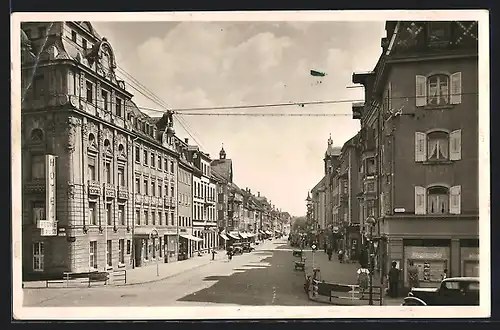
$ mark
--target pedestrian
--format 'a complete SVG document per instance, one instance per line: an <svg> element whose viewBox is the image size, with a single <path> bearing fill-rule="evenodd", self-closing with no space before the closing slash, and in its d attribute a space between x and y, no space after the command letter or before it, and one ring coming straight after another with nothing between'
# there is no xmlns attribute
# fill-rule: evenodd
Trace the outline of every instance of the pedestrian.
<svg viewBox="0 0 500 330"><path fill-rule="evenodd" d="M388 276L389 280L389 296L394 298L398 297L399 274L400 272L398 268L397 270L397 264L394 260L391 265L392 266L389 272Z"/></svg>
<svg viewBox="0 0 500 330"><path fill-rule="evenodd" d="M331 261L333 252L333 249L330 247L329 246L327 250L328 260Z"/></svg>
<svg viewBox="0 0 500 330"><path fill-rule="evenodd" d="M418 288L419 286L419 279L418 268L415 266L413 261L409 261L409 266L407 271L408 273L409 282L410 288Z"/></svg>
<svg viewBox="0 0 500 330"><path fill-rule="evenodd" d="M365 292L368 288L369 284L369 277L370 271L367 269L362 267L357 270L357 280L358 284L361 294L361 299L365 298L364 297Z"/></svg>
<svg viewBox="0 0 500 330"><path fill-rule="evenodd" d="M327 253L327 244L325 241L323 245L324 249L324 252Z"/></svg>
<svg viewBox="0 0 500 330"><path fill-rule="evenodd" d="M341 264L342 262L343 264L344 258L344 253L342 249L341 248L338 252L338 258Z"/></svg>
<svg viewBox="0 0 500 330"><path fill-rule="evenodd" d="M213 250L212 248L212 260L215 260L215 254L217 253L214 248Z"/></svg>
<svg viewBox="0 0 500 330"><path fill-rule="evenodd" d="M447 268L445 268L441 277L442 280L446 279L448 276L447 277L448 272Z"/></svg>

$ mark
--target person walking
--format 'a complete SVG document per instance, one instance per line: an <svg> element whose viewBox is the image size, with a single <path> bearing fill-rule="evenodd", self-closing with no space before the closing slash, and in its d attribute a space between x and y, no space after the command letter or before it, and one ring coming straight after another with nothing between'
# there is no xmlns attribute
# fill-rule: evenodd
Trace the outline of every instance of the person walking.
<svg viewBox="0 0 500 330"><path fill-rule="evenodd" d="M324 251L326 254L327 252L327 245L326 240L323 245Z"/></svg>
<svg viewBox="0 0 500 330"><path fill-rule="evenodd" d="M442 280L446 279L448 276L448 270L449 269L445 268L441 277Z"/></svg>
<svg viewBox="0 0 500 330"><path fill-rule="evenodd" d="M394 260L391 265L391 270L390 268L388 276L389 282L389 296L394 298L398 297L399 276L400 271L397 268L397 264Z"/></svg>
<svg viewBox="0 0 500 330"><path fill-rule="evenodd" d="M419 286L419 281L418 268L415 266L413 261L409 261L408 274L410 288L418 288Z"/></svg>
<svg viewBox="0 0 500 330"><path fill-rule="evenodd" d="M212 260L215 260L215 255L217 252L216 253L215 249L216 248L212 249Z"/></svg>
<svg viewBox="0 0 500 330"><path fill-rule="evenodd" d="M342 263L344 262L344 252L341 248L338 252L338 258L341 264Z"/></svg>
<svg viewBox="0 0 500 330"><path fill-rule="evenodd" d="M364 299L364 295L366 290L368 289L369 283L369 277L370 271L367 269L362 267L357 270L357 280L358 284L361 294L361 299Z"/></svg>
<svg viewBox="0 0 500 330"><path fill-rule="evenodd" d="M327 250L328 260L331 261L332 257L333 251L332 247L328 247Z"/></svg>

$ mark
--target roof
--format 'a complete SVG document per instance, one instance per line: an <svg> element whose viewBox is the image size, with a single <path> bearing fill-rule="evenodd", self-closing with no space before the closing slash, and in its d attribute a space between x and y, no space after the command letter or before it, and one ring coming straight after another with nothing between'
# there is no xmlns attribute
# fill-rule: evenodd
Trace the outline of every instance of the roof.
<svg viewBox="0 0 500 330"><path fill-rule="evenodd" d="M232 182L233 178L232 161L231 159L217 159L212 161L210 165L211 165L212 170L216 172L229 182Z"/></svg>
<svg viewBox="0 0 500 330"><path fill-rule="evenodd" d="M326 181L326 176L324 176L314 187L312 190L314 190L312 191L318 190L324 186Z"/></svg>
<svg viewBox="0 0 500 330"><path fill-rule="evenodd" d="M211 172L213 179L219 182L223 182L224 183L228 181L221 175L215 171L211 171Z"/></svg>
<svg viewBox="0 0 500 330"><path fill-rule="evenodd" d="M342 151L344 151L349 147L356 147L357 143L358 144L360 136L360 132L359 132L343 144Z"/></svg>

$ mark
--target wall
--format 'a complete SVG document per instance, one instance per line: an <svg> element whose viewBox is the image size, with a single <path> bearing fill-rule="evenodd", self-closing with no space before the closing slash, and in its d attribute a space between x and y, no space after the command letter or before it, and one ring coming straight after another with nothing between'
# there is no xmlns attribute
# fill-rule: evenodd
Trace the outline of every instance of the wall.
<svg viewBox="0 0 500 330"><path fill-rule="evenodd" d="M414 197L414 185L425 186L429 184L442 182L452 185L462 185L461 209L464 214L478 214L478 134L477 59L460 59L456 60L430 61L395 64L389 76L392 87L392 109L402 109L404 114L415 113L415 117L403 115L391 120L395 128L395 171L394 176L395 192L394 196L395 200L394 208L405 208L407 212L413 213L415 204ZM462 103L449 108L443 109L416 109L415 104L415 75L426 75L433 71L462 72ZM449 130L462 129L462 159L446 165L428 165L415 163L415 131L423 132L435 128L444 128Z"/></svg>

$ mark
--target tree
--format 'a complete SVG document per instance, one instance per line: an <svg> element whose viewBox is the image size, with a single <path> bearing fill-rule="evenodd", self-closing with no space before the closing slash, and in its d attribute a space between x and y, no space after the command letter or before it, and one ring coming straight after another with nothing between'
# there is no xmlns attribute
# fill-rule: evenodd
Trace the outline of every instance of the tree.
<svg viewBox="0 0 500 330"><path fill-rule="evenodd" d="M292 221L292 230L295 231L305 231L307 227L306 221L306 217L302 217L294 217Z"/></svg>

